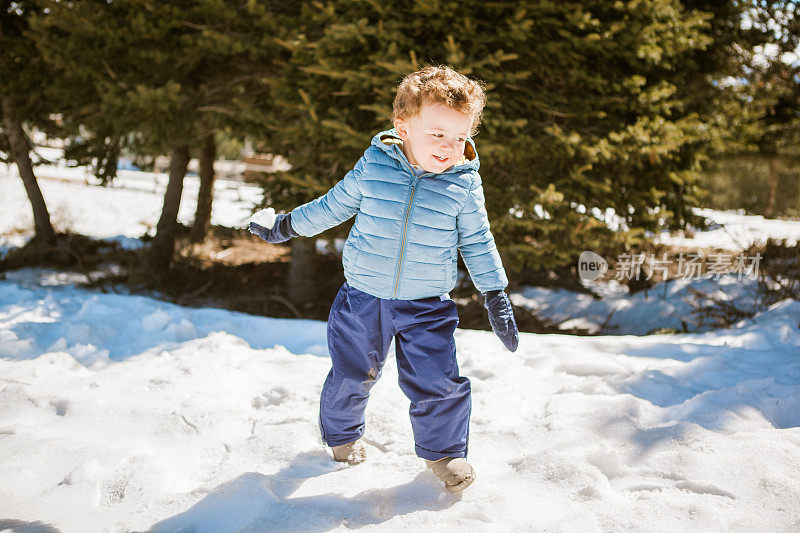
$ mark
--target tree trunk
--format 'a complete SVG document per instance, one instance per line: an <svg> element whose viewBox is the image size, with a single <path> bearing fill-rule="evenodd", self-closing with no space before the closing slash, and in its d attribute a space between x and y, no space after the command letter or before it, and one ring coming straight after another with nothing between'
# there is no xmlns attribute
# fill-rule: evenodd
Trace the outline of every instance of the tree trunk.
<svg viewBox="0 0 800 533"><path fill-rule="evenodd" d="M774 215L776 199L776 194L778 185L777 164L777 156L770 156L768 161L769 177L769 191L768 202L765 211L765 216L770 217Z"/></svg>
<svg viewBox="0 0 800 533"><path fill-rule="evenodd" d="M289 300L296 304L303 306L316 300L316 290L314 270L315 242L312 238L296 238L291 241L291 250L292 256L290 269L288 279L288 292Z"/></svg>
<svg viewBox="0 0 800 533"><path fill-rule="evenodd" d="M206 136L200 153L199 162L199 172L200 184L197 201L197 205L195 219L191 230L190 239L192 243L201 243L205 240L209 226L212 208L213 196L213 189L215 176L214 169L214 161L216 157L215 133L211 132Z"/></svg>
<svg viewBox="0 0 800 533"><path fill-rule="evenodd" d="M16 103L9 97L5 97L1 99L3 119L6 135L8 139L12 158L17 166L33 211L35 234L34 239L42 243L51 244L55 242L55 235L44 199L35 176L29 153L29 144L17 113Z"/></svg>
<svg viewBox="0 0 800 533"><path fill-rule="evenodd" d="M169 181L165 192L162 212L157 225L157 230L150 249L148 261L152 274L159 276L169 269L174 251L177 222L177 217L181 199L184 179L189 161L189 150L187 145L180 145L173 148L170 155Z"/></svg>

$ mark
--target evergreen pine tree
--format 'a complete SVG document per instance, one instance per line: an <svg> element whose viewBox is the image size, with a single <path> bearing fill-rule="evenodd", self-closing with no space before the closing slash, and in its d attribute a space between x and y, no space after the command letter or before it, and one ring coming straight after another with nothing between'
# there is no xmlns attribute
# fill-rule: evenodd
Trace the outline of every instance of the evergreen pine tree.
<svg viewBox="0 0 800 533"><path fill-rule="evenodd" d="M736 74L738 66L730 60L729 50L743 35L739 32L742 3L681 2L677 0L583 1L522 0L514 2L444 1L432 3L420 0L393 5L349 0L304 3L298 30L283 43L291 56L274 82L272 123L282 126L265 129L264 140L269 149L288 155L293 170L269 179L266 198L278 208L289 209L326 191L353 165L375 132L388 127L394 90L401 76L428 64L447 64L486 82L488 104L477 142L492 229L510 267L539 269L570 265L585 248L601 253L630 246L663 224L682 225L696 202L697 171L728 125L717 117L726 110L718 79Z"/></svg>
<svg viewBox="0 0 800 533"><path fill-rule="evenodd" d="M51 0L46 3L51 15L41 19L37 29L41 50L47 50L47 59L61 68L75 72L88 81L101 100L93 111L113 119L113 132L134 133L139 143L153 151L169 151L172 157L170 175L161 216L147 262L154 275L160 276L169 266L174 250L178 210L190 147L200 145L217 129L234 124L252 128L251 111L258 99L263 98L265 87L262 79L270 72L273 43L271 36L275 19L260 2L231 3L220 0L184 1L155 3L142 0L107 2L101 0L67 3ZM90 123L105 124L95 114Z"/></svg>

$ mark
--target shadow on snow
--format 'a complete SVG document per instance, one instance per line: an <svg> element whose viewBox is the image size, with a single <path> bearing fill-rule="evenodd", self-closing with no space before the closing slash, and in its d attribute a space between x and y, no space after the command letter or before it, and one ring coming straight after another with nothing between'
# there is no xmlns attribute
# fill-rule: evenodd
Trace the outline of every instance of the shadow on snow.
<svg viewBox="0 0 800 533"><path fill-rule="evenodd" d="M236 531L242 529L258 532L296 530L309 531L326 531L343 525L349 529L385 522L396 516L423 510L435 511L444 509L459 501L460 497L445 493L431 472L423 471L410 482L384 489L370 489L348 498L333 492L321 495L291 498L291 496L307 479L328 474L342 468L322 450L302 453L295 457L290 464L274 475L249 472L218 486L189 510L154 524L149 532L154 533L184 531ZM335 491L335 480L331 479L331 489Z"/></svg>

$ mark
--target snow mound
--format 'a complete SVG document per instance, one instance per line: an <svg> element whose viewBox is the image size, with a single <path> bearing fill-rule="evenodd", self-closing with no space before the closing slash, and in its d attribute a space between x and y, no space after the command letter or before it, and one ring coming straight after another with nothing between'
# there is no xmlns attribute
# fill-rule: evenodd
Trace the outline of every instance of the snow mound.
<svg viewBox="0 0 800 533"><path fill-rule="evenodd" d="M693 314L692 294L694 290L726 297L744 308L754 308L759 300L758 280L746 278L738 279L733 275L726 274L717 279L676 279L658 284L650 289L630 295L625 287L613 280L605 283L595 282L589 283L589 287L603 295L599 300L588 294L562 289L554 289L539 287L527 287L509 296L515 305L529 309L544 319L557 324L563 329L575 327L596 334L644 335L661 330L669 330L693 332L709 330L718 326L703 317Z"/></svg>

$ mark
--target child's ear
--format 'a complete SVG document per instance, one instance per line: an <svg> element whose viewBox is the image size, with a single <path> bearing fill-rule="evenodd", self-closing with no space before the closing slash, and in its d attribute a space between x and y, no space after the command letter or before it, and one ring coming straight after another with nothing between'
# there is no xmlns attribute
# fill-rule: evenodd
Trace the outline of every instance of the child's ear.
<svg viewBox="0 0 800 533"><path fill-rule="evenodd" d="M398 135L402 140L406 140L408 136L408 126L405 120L401 118L395 118L393 122L395 130L397 131Z"/></svg>

